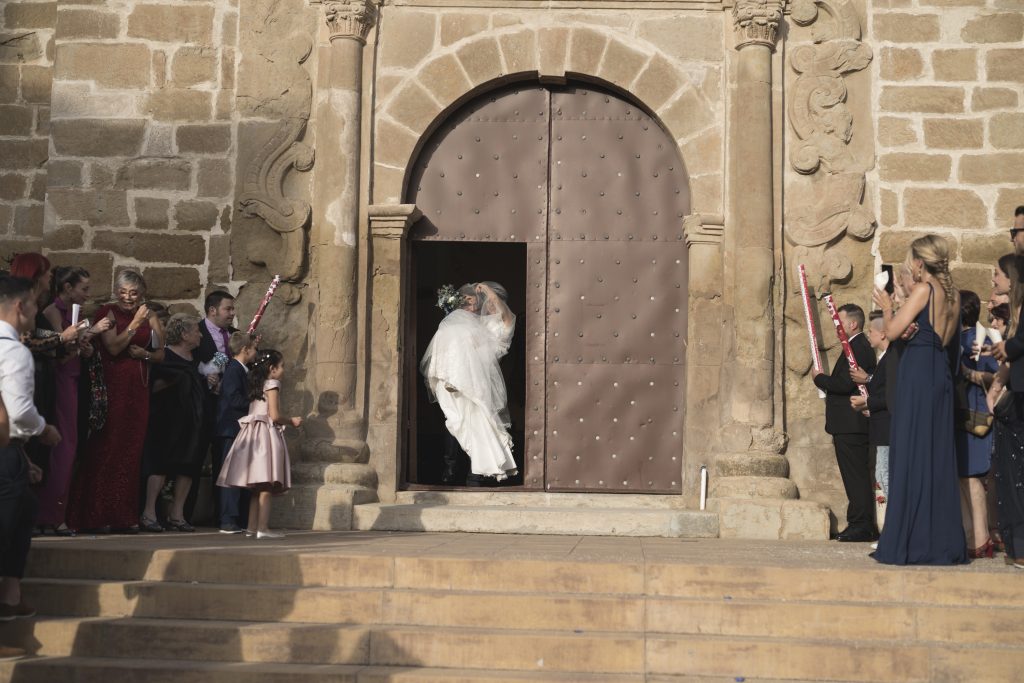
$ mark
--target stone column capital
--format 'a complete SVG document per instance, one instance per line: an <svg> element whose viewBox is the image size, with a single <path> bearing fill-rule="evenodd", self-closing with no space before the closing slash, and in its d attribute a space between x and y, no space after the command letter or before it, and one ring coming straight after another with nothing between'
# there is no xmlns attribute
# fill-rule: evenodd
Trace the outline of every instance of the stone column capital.
<svg viewBox="0 0 1024 683"><path fill-rule="evenodd" d="M413 204L379 204L368 206L368 216L371 235L373 239L388 239L405 240L408 234L409 229L422 215L421 211Z"/></svg>
<svg viewBox="0 0 1024 683"><path fill-rule="evenodd" d="M720 245L723 239L724 229L724 220L722 216L703 214L692 214L685 217L683 223L685 241L688 248L692 248L696 244L708 244L716 246Z"/></svg>
<svg viewBox="0 0 1024 683"><path fill-rule="evenodd" d="M364 44L370 29L376 22L378 14L376 0L327 0L322 2L324 9L324 17L329 29L329 38L330 42L341 39L353 39Z"/></svg>
<svg viewBox="0 0 1024 683"><path fill-rule="evenodd" d="M778 28L782 19L785 0L736 0L732 9L734 28L737 33L737 40L736 49L739 50L749 45L762 45L774 50L776 42Z"/></svg>

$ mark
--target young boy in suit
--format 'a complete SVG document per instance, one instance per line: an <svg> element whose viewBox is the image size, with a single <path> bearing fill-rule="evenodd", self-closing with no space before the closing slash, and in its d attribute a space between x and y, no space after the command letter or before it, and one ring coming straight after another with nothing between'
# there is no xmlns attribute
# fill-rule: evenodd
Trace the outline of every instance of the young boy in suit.
<svg viewBox="0 0 1024 683"><path fill-rule="evenodd" d="M851 406L854 410L867 411L869 418L869 445L875 449L875 479L880 486L883 496L888 496L889 462L889 446L891 415L888 406L889 375L894 373L897 364L893 353L889 353L889 343L884 331L884 320L881 311L871 311L869 318L869 325L866 335L871 346L878 355L877 365L872 375L850 373L855 382L865 378L869 396L866 400L859 394L852 396L850 400Z"/></svg>
<svg viewBox="0 0 1024 683"><path fill-rule="evenodd" d="M238 420L247 414L250 404L247 378L248 366L257 356L256 337L246 332L237 331L231 334L228 343L232 358L224 370L217 410L214 434L219 446L216 450L216 467L212 477L216 481L227 454L239 430ZM232 534L240 533L243 529L240 510L248 510L247 500L248 492L233 487L217 487L219 527L221 533Z"/></svg>

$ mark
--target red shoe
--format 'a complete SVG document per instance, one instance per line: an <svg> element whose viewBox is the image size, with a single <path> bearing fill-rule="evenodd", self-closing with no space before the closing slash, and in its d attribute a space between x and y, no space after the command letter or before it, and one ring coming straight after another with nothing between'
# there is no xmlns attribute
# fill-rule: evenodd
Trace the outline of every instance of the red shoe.
<svg viewBox="0 0 1024 683"><path fill-rule="evenodd" d="M995 545L990 537L986 542L986 543L979 547L974 549L969 549L968 554L971 559L989 558L993 558L995 553Z"/></svg>

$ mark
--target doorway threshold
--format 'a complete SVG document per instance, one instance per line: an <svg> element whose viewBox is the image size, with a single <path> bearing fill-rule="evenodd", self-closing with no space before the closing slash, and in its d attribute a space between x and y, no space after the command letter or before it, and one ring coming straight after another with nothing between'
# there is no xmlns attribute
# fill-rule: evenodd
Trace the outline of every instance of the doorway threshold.
<svg viewBox="0 0 1024 683"><path fill-rule="evenodd" d="M487 491L400 491L394 504L358 504L353 511L353 528L357 530L409 531L647 537L692 538L713 538L719 535L718 514L683 508L681 496L661 495L519 492L499 492Z"/></svg>

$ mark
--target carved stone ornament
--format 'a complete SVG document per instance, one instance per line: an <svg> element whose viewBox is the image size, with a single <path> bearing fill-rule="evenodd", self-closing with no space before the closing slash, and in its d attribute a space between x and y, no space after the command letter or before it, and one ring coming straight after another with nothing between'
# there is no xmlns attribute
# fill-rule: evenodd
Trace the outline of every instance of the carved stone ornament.
<svg viewBox="0 0 1024 683"><path fill-rule="evenodd" d="M847 102L848 92L844 76L865 69L870 63L873 51L862 41L860 21L851 0L792 0L792 18L798 25L812 25L812 42L794 46L790 52L790 68L798 75L792 86L787 111L795 137L788 151L792 168L807 179L793 185L785 216L785 236L790 243L802 247L800 255L819 291L829 289L829 284L850 277L849 258L836 247L845 233L859 239L869 239L874 232L875 220L871 212L862 206L866 174L873 162L858 161L849 146L854 133L853 116Z"/></svg>
<svg viewBox="0 0 1024 683"><path fill-rule="evenodd" d="M691 247L696 244L703 244L720 245L723 239L724 229L724 220L722 216L702 214L692 214L685 217L683 221L684 235L687 247Z"/></svg>
<svg viewBox="0 0 1024 683"><path fill-rule="evenodd" d="M776 42L777 31L783 15L784 0L736 0L732 10L735 30L740 34L737 44L737 49L750 44L759 44L774 49Z"/></svg>
<svg viewBox="0 0 1024 683"><path fill-rule="evenodd" d="M347 0L343 2L324 2L325 18L329 29L330 41L345 38L353 38L365 44L366 38L371 27L376 23L378 12L374 0Z"/></svg>
<svg viewBox="0 0 1024 683"><path fill-rule="evenodd" d="M307 35L294 34L276 50L277 54L267 55L273 63L288 71L283 80L289 84L282 96L281 110L289 113L245 169L243 191L238 200L238 208L246 217L260 217L281 239L266 243L256 239L249 254L250 262L267 266L285 281L298 281L303 273L306 250L307 232L311 215L311 205L303 199L285 196L283 187L286 175L292 170L309 171L314 165L314 149L300 141L309 119L312 101L312 86L310 76L302 65L311 53L312 41Z"/></svg>

